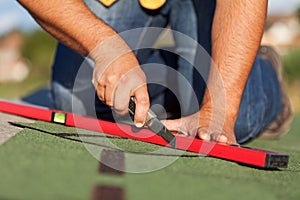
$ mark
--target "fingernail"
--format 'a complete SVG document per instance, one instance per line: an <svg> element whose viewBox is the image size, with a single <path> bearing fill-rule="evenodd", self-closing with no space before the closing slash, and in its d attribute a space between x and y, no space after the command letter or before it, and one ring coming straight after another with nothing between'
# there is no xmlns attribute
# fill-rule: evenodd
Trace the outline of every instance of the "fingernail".
<svg viewBox="0 0 300 200"><path fill-rule="evenodd" d="M91 81L93 86L94 86L95 89L97 89L97 85L95 83L95 79L92 79Z"/></svg>
<svg viewBox="0 0 300 200"><path fill-rule="evenodd" d="M223 142L223 143L227 142L227 137L223 135L222 134L219 138L219 142Z"/></svg>
<svg viewBox="0 0 300 200"><path fill-rule="evenodd" d="M136 123L135 126L139 128L143 127L143 124L141 123Z"/></svg>
<svg viewBox="0 0 300 200"><path fill-rule="evenodd" d="M208 140L208 134L206 133L201 135L200 134L201 139L206 140Z"/></svg>

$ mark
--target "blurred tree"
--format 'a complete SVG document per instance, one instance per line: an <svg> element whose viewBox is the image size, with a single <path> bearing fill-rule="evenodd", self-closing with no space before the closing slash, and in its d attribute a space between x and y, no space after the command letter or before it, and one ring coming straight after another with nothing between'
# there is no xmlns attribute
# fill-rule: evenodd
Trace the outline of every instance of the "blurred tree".
<svg viewBox="0 0 300 200"><path fill-rule="evenodd" d="M266 31L274 24L269 20L267 19L265 23L264 30L265 31Z"/></svg>
<svg viewBox="0 0 300 200"><path fill-rule="evenodd" d="M28 59L31 63L32 67L32 73L38 73L41 78L46 78L47 81L51 77L49 77L51 69L50 67L53 61L55 51L56 43L57 43L55 39L43 30L37 30L25 36L25 43L24 47L22 51L23 56Z"/></svg>
<svg viewBox="0 0 300 200"><path fill-rule="evenodd" d="M300 21L300 6L296 11L297 16L298 18L299 23Z"/></svg>
<svg viewBox="0 0 300 200"><path fill-rule="evenodd" d="M299 71L300 65L300 49L296 49L289 52L289 53L283 56L283 63L285 75L288 79L293 80L300 80L300 69Z"/></svg>

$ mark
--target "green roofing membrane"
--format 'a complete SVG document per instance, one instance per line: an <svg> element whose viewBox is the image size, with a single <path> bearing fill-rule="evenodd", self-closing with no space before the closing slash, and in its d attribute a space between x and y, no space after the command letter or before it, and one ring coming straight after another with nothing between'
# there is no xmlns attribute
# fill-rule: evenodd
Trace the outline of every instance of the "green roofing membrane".
<svg viewBox="0 0 300 200"><path fill-rule="evenodd" d="M280 140L268 140L258 139L252 142L247 146L290 154L289 168L281 170L265 170L253 168L214 158L199 156L192 153L186 153L177 150L167 149L157 155L158 146L137 141L115 137L104 137L105 134L82 130L78 131L74 128L68 127L62 125L37 121L32 124L17 123L18 126L22 126L23 130L0 147L0 199L91 199L93 189L98 185L115 186L123 189L126 199L170 199L174 200L179 199L260 199L269 200L273 199L300 199L300 116L296 116L290 132ZM141 169L150 165L153 160L160 161L176 158L171 164L158 170L145 173L127 173L120 175L98 173L99 161L87 149L92 148L111 149L115 146L133 153L125 153L125 164L126 168L139 165ZM84 144L80 141L89 142L96 137L95 144ZM133 158L143 157L144 164ZM176 155L183 155L177 159Z"/></svg>

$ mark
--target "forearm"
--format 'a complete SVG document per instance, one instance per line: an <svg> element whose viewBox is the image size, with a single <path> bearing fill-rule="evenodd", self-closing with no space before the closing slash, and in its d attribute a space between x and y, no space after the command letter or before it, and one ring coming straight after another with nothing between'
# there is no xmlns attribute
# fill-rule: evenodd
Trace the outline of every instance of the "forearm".
<svg viewBox="0 0 300 200"><path fill-rule="evenodd" d="M41 21L40 19L34 16L33 17L40 26L49 33L58 39L62 37L65 45L70 47L75 51L83 55L87 54L86 53L86 50L76 41L72 38L65 34L61 32L52 26L50 25L46 22Z"/></svg>
<svg viewBox="0 0 300 200"><path fill-rule="evenodd" d="M245 85L253 63L262 37L267 7L267 0L256 1L238 0L218 0L216 7L212 30L212 58L216 67L212 67L208 84L209 91L206 92L204 99L204 109L206 106L209 110L213 106L217 106L220 108L214 108L216 111L225 112L225 117L232 122L233 127L237 116L242 95ZM224 92L224 98L218 98L223 90Z"/></svg>
<svg viewBox="0 0 300 200"><path fill-rule="evenodd" d="M103 22L96 17L85 5L82 0L63 0L65 1L55 0L48 1L40 0L18 0L32 15L42 27L59 40L77 52L83 55L87 55L94 50L96 46L108 38L116 35L116 32Z"/></svg>

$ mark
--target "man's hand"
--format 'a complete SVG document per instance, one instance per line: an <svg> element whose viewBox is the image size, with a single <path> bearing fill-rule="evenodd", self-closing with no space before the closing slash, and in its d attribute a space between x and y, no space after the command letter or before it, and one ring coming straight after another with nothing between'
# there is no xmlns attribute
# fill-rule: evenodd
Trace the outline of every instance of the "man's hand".
<svg viewBox="0 0 300 200"><path fill-rule="evenodd" d="M138 62L135 56L132 52L128 52L123 55L119 56L114 56L110 55L107 57L103 54L100 53L100 61L96 59L93 76L93 83L96 89L97 94L100 100L115 110L118 114L123 115L128 112L128 106L130 97L134 96L136 107L134 119L134 122L137 127L141 127L144 125L149 108L150 104L148 94L146 82L146 77L144 73L140 67Z"/></svg>
<svg viewBox="0 0 300 200"><path fill-rule="evenodd" d="M256 1L238 0L217 0L216 8L214 18L212 29L212 57L214 64L212 65L206 91L201 109L198 113L178 120L169 121L165 121L167 128L174 131L180 131L194 136L198 136L202 139L215 141L230 144L235 144L236 140L234 132L234 126L236 121L243 92L245 86L261 40L267 11L267 0Z"/></svg>
<svg viewBox="0 0 300 200"><path fill-rule="evenodd" d="M162 121L170 131L174 133L179 133L183 134L187 136L196 137L206 141L214 141L219 143L228 144L237 144L234 132L234 125L233 121L229 121L227 117L223 120L217 121L217 123L213 123L211 119L212 113L204 108L198 112L194 114L180 119L172 120L168 120Z"/></svg>

